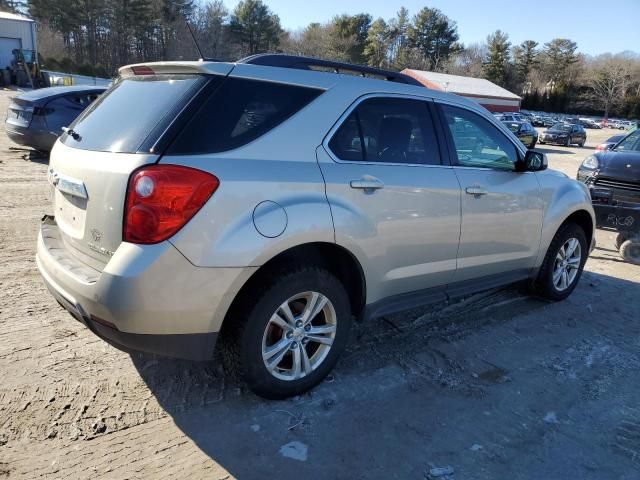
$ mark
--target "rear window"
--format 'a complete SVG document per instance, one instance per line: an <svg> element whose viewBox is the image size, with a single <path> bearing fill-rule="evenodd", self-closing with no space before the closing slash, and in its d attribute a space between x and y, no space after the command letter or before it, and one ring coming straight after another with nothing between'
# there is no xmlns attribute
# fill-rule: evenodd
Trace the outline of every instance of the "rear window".
<svg viewBox="0 0 640 480"><path fill-rule="evenodd" d="M160 135L184 106L206 82L206 77L195 75L153 75L126 78L118 82L94 103L70 126L76 135L63 134L61 141L68 146L85 150L132 153L137 151L149 136L155 134Z"/></svg>
<svg viewBox="0 0 640 480"><path fill-rule="evenodd" d="M228 78L211 95L184 127L168 150L168 154L195 154L220 152L237 148L254 140L275 127L297 112L322 93L319 89L248 79Z"/></svg>

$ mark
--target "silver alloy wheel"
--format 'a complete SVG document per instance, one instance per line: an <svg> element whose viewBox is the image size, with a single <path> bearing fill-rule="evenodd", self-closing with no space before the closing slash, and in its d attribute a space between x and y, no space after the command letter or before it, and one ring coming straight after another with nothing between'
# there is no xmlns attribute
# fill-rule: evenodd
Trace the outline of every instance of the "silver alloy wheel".
<svg viewBox="0 0 640 480"><path fill-rule="evenodd" d="M262 356L265 367L276 378L289 381L303 378L318 368L326 358L332 346L337 331L337 317L332 303L326 296L314 291L307 291L295 295L281 304L271 317L265 329L262 342Z"/></svg>
<svg viewBox="0 0 640 480"><path fill-rule="evenodd" d="M553 273L553 283L555 288L559 291L564 291L572 285L578 273L581 262L581 247L580 243L577 239L572 237L565 242L558 252L555 259Z"/></svg>

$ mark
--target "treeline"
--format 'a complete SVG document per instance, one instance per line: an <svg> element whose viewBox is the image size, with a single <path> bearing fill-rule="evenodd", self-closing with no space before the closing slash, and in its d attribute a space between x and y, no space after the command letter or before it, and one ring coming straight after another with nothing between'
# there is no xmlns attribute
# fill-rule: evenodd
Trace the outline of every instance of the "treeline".
<svg viewBox="0 0 640 480"><path fill-rule="evenodd" d="M577 44L569 39L557 38L541 45L531 39L515 46L503 31L492 32L483 43L465 45L461 42L456 23L437 9L425 7L413 14L403 7L392 19L374 18L367 13L335 16L327 23L312 23L299 31L288 31L282 28L279 17L262 0L243 0L230 12L221 0L204 0L203 4L191 0L30 0L24 5L18 1L13 8L27 12L38 21L40 49L45 66L90 75L113 75L119 66L132 62L199 58L185 21L190 23L206 58L233 60L260 52L284 52L364 64L397 70L413 68L486 78L523 97L523 107L532 109L640 118L640 56L632 53L589 57L579 53Z"/></svg>

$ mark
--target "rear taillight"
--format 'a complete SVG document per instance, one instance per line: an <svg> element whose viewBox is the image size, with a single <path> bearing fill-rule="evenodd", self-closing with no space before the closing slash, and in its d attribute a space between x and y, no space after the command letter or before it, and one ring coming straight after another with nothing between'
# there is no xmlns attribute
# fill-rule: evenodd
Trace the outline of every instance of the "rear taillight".
<svg viewBox="0 0 640 480"><path fill-rule="evenodd" d="M174 165L154 165L137 170L131 175L128 186L124 214L123 240L131 243L148 244L158 243L171 237L187 223L207 201L219 186L218 178L209 173L187 167Z"/></svg>

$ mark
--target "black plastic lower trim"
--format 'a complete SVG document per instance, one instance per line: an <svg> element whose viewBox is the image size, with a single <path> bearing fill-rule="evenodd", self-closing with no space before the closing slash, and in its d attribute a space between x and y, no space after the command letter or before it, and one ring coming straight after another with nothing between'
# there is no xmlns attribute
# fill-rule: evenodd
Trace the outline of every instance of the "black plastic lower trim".
<svg viewBox="0 0 640 480"><path fill-rule="evenodd" d="M213 332L196 334L140 334L123 332L91 320L83 321L96 335L115 347L126 352L141 352L154 354L167 357L198 361L213 361L213 355L218 333Z"/></svg>
<svg viewBox="0 0 640 480"><path fill-rule="evenodd" d="M532 278L534 270L530 269L521 269L469 280L453 283L445 286L415 291L384 298L365 307L361 316L362 321L432 304L449 301L472 294L491 289L505 286Z"/></svg>

